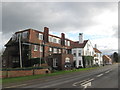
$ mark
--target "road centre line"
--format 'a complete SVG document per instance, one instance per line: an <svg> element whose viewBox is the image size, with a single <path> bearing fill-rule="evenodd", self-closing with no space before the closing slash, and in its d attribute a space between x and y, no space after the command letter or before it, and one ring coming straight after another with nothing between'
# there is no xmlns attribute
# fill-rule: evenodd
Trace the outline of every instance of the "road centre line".
<svg viewBox="0 0 120 90"><path fill-rule="evenodd" d="M20 85L13 86L7 87L4 88L12 88L20 86L24 86L28 84L22 84Z"/></svg>
<svg viewBox="0 0 120 90"><path fill-rule="evenodd" d="M95 77L100 77L104 74L100 74Z"/></svg>

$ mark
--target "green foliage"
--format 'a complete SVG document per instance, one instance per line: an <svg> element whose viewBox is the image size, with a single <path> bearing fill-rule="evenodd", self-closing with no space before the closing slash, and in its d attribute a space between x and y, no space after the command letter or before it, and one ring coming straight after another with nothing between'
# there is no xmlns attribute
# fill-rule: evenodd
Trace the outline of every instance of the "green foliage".
<svg viewBox="0 0 120 90"><path fill-rule="evenodd" d="M119 56L118 58L118 54L119 53L115 52L113 54L113 60L116 62L118 62Z"/></svg>
<svg viewBox="0 0 120 90"><path fill-rule="evenodd" d="M84 59L90 61L88 60L93 60L95 58L92 56L84 56Z"/></svg>

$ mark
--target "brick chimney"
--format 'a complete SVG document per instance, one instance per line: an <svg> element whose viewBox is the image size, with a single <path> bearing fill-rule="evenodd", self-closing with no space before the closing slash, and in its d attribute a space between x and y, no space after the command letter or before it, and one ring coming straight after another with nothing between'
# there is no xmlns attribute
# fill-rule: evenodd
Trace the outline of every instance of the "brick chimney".
<svg viewBox="0 0 120 90"><path fill-rule="evenodd" d="M65 46L65 34L63 33L61 33L61 45Z"/></svg>
<svg viewBox="0 0 120 90"><path fill-rule="evenodd" d="M49 42L48 39L49 32L49 28L45 27L44 28L44 34L43 38L45 43Z"/></svg>

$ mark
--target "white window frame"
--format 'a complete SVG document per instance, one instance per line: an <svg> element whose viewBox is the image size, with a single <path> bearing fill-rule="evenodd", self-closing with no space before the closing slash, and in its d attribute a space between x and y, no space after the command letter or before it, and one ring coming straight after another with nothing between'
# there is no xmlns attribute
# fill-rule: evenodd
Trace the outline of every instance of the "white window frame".
<svg viewBox="0 0 120 90"><path fill-rule="evenodd" d="M53 42L53 37L51 36L49 36L49 42Z"/></svg>
<svg viewBox="0 0 120 90"><path fill-rule="evenodd" d="M58 49L59 53L61 53L61 49Z"/></svg>
<svg viewBox="0 0 120 90"><path fill-rule="evenodd" d="M73 53L76 53L76 50L73 50Z"/></svg>
<svg viewBox="0 0 120 90"><path fill-rule="evenodd" d="M42 51L43 53L43 46L41 46L39 48L41 53Z"/></svg>
<svg viewBox="0 0 120 90"><path fill-rule="evenodd" d="M53 53L57 53L57 48L53 48Z"/></svg>
<svg viewBox="0 0 120 90"><path fill-rule="evenodd" d="M70 41L68 41L68 46L70 46Z"/></svg>
<svg viewBox="0 0 120 90"><path fill-rule="evenodd" d="M66 57L65 60L66 63L70 63L70 58L68 57Z"/></svg>
<svg viewBox="0 0 120 90"><path fill-rule="evenodd" d="M52 52L52 47L49 47L49 51Z"/></svg>
<svg viewBox="0 0 120 90"><path fill-rule="evenodd" d="M59 39L58 43L61 44L61 39Z"/></svg>
<svg viewBox="0 0 120 90"><path fill-rule="evenodd" d="M23 39L27 38L28 32L29 31L26 31L22 33L22 38L25 38Z"/></svg>
<svg viewBox="0 0 120 90"><path fill-rule="evenodd" d="M38 51L38 46L36 45L34 45L34 51Z"/></svg>
<svg viewBox="0 0 120 90"><path fill-rule="evenodd" d="M65 40L65 44L67 47L67 40Z"/></svg>
<svg viewBox="0 0 120 90"><path fill-rule="evenodd" d="M58 61L57 63L57 58L53 58L53 67L58 67L57 65Z"/></svg>
<svg viewBox="0 0 120 90"><path fill-rule="evenodd" d="M54 36L53 41L53 43L57 43L57 40Z"/></svg>
<svg viewBox="0 0 120 90"><path fill-rule="evenodd" d="M39 37L38 35L39 40L43 40L43 34L39 33Z"/></svg>

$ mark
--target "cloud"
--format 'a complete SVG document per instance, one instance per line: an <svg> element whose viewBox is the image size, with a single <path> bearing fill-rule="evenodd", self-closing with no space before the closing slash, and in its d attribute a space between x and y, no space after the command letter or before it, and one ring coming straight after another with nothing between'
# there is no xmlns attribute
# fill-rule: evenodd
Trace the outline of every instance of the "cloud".
<svg viewBox="0 0 120 90"><path fill-rule="evenodd" d="M117 32L117 21L118 17L117 10L117 3L109 2L59 2L42 2L38 3L34 2L14 2L12 3L8 2L4 2L2 5L2 20L3 34L6 42L10 38L12 34L13 33L22 29L31 28L43 31L43 27L47 26L48 27L50 28L51 33L58 35L60 34L57 34L63 32L65 33L67 38L69 38L73 40L78 40L78 33L82 32L85 36L85 39L89 39L89 38L95 41L95 42L92 43L98 42L94 39L98 38L101 42L98 44L102 45L101 43L103 39L104 38L109 37L116 36ZM102 40L100 39L101 37L102 39Z"/></svg>

